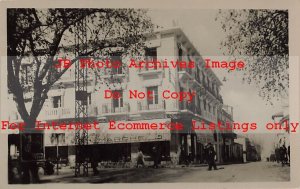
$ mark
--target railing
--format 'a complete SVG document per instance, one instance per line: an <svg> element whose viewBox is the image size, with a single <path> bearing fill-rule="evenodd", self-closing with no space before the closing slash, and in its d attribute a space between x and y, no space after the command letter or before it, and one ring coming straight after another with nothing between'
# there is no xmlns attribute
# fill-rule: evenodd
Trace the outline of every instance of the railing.
<svg viewBox="0 0 300 189"><path fill-rule="evenodd" d="M182 110L188 110L194 112L195 112L195 105L191 102L186 101L183 101L179 102L179 109Z"/></svg>
<svg viewBox="0 0 300 189"><path fill-rule="evenodd" d="M128 103L123 103L123 106L119 107L114 107L113 103L104 103L106 104L102 104L101 107L101 113L104 114L108 114L123 113L128 113L130 111L130 107Z"/></svg>
<svg viewBox="0 0 300 189"><path fill-rule="evenodd" d="M117 68L106 68L101 70L99 75L100 75L101 78L106 78L118 76L125 76L126 72L125 68L121 67Z"/></svg>
<svg viewBox="0 0 300 189"><path fill-rule="evenodd" d="M40 119L47 119L45 120L54 119L70 118L74 118L75 114L75 108L66 108L62 107L56 108L51 108L47 107L41 111ZM88 111L87 109L88 115L89 116L96 116L97 114L97 112L94 105L88 105Z"/></svg>
<svg viewBox="0 0 300 189"><path fill-rule="evenodd" d="M139 68L139 73L148 73L152 72L150 73L154 72L152 73L157 72L161 72L162 70L162 68L156 67L157 68L153 67L155 68L141 67L143 68Z"/></svg>
<svg viewBox="0 0 300 189"><path fill-rule="evenodd" d="M149 104L149 102L147 101L139 101L138 104L138 110L141 111L159 110L164 110L166 107L164 99L163 101L160 101L156 104Z"/></svg>
<svg viewBox="0 0 300 189"><path fill-rule="evenodd" d="M54 119L69 118L73 117L75 114L73 109L73 112L71 108L64 108L60 107L58 108L47 108L44 110L44 114L40 114L43 116L43 119Z"/></svg>
<svg viewBox="0 0 300 189"><path fill-rule="evenodd" d="M179 72L185 72L189 74L189 75L193 77L193 72L191 68L185 68L179 67Z"/></svg>
<svg viewBox="0 0 300 189"><path fill-rule="evenodd" d="M206 111L202 111L202 114L201 115L207 120L211 122L217 123L217 117L210 113L211 112Z"/></svg>

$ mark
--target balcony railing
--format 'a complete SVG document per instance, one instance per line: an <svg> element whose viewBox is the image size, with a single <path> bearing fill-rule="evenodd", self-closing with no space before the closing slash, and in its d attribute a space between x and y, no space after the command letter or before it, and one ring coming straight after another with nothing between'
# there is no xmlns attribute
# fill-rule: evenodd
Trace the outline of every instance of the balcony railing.
<svg viewBox="0 0 300 189"><path fill-rule="evenodd" d="M125 76L126 72L123 67L119 67L121 68L116 68L114 69L110 68L102 69L99 75L100 75L101 78L119 77L121 77Z"/></svg>
<svg viewBox="0 0 300 189"><path fill-rule="evenodd" d="M203 118L211 122L217 123L217 117L211 113L207 111L202 111L202 115L201 113L202 117L205 117Z"/></svg>
<svg viewBox="0 0 300 189"><path fill-rule="evenodd" d="M55 119L68 118L74 117L75 113L73 112L75 111L70 108L65 108L59 107L61 108L46 108L41 115L42 117L42 119L47 119L47 120L51 119Z"/></svg>
<svg viewBox="0 0 300 189"><path fill-rule="evenodd" d="M163 69L158 67L157 68L153 68L141 67L143 68L139 68L139 74L146 73L144 74L148 73L146 74L153 73L159 73L163 71Z"/></svg>
<svg viewBox="0 0 300 189"><path fill-rule="evenodd" d="M191 68L181 68L180 66L179 71L179 72L183 72L186 73L192 77L193 77L193 72Z"/></svg>
<svg viewBox="0 0 300 189"><path fill-rule="evenodd" d="M75 108L64 107L54 108L45 107L45 109L42 109L41 114L40 112L40 117L39 119L49 120L56 119L73 118L75 117ZM88 107L87 112L89 117L98 115L94 105L90 104L92 105L88 105Z"/></svg>
<svg viewBox="0 0 300 189"><path fill-rule="evenodd" d="M179 109L182 110L188 110L192 112L195 112L195 105L191 102L186 101L183 101L179 102Z"/></svg>
<svg viewBox="0 0 300 189"><path fill-rule="evenodd" d="M163 101L160 101L156 104L149 104L149 102L147 101L139 101L138 104L138 110L140 111L144 111L159 110L165 110L166 107L164 99Z"/></svg>
<svg viewBox="0 0 300 189"><path fill-rule="evenodd" d="M119 107L114 106L113 103L105 103L107 104L102 104L101 109L101 113L104 114L119 114L126 113L130 112L130 107L128 103L123 103L123 105Z"/></svg>

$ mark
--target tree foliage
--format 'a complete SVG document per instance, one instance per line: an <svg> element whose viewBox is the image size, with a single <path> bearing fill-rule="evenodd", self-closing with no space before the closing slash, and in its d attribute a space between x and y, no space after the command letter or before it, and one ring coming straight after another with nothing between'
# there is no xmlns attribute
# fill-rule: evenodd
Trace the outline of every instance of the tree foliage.
<svg viewBox="0 0 300 189"><path fill-rule="evenodd" d="M35 121L44 103L47 98L47 94L53 84L65 73L68 68L63 69L59 72L52 67L57 63L57 57L63 48L69 53L75 52L74 46L75 40L76 24L85 19L87 23L87 39L88 37L87 51L77 54L77 56L71 55L73 64L80 57L84 56L99 55L107 53L107 48L123 48L124 53L137 53L144 42L146 33L151 33L153 29L153 25L145 10L141 9L7 9L7 50L8 60L7 64L8 76L8 87L16 102L18 111L25 122L29 123ZM24 98L24 94L29 91L32 91L32 104L30 110L26 109ZM24 66L24 62L31 64L29 69Z"/></svg>
<svg viewBox="0 0 300 189"><path fill-rule="evenodd" d="M221 42L221 46L225 48L224 55L235 56L241 56L245 59L247 64L244 70L244 80L249 83L254 83L260 90L258 94L271 103L274 98L280 98L287 95L289 86L288 78L288 70L289 66L288 59L289 52L288 45L288 10L267 10L259 9L257 10L251 9L245 10L220 10L216 20L220 21L223 31L227 33L225 40Z"/></svg>

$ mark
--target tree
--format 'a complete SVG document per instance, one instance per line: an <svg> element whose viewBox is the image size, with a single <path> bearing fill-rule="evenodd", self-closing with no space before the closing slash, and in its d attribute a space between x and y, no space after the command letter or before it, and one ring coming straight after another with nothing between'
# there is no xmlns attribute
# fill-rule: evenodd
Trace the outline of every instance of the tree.
<svg viewBox="0 0 300 189"><path fill-rule="evenodd" d="M271 103L274 98L279 98L288 94L289 83L288 68L289 68L288 59L289 52L288 45L288 10L258 10L248 9L246 10L220 10L216 20L219 20L222 28L227 35L225 40L221 42L221 46L226 48L224 55L241 56L246 59L247 64L244 70L244 78L249 84L254 83L260 90L259 95Z"/></svg>
<svg viewBox="0 0 300 189"><path fill-rule="evenodd" d="M28 130L34 128L36 120L47 98L47 94L53 84L69 69L65 68L59 72L52 67L57 63L57 56L61 49L67 49L74 52L76 25L84 19L87 21L87 31L88 43L87 51L76 56L73 55L72 64L82 56L102 55L107 53L107 49L115 47L122 47L125 53L137 53L144 42L146 33L151 33L153 29L153 25L146 13L146 10L138 9L7 9L7 54L8 88L14 99L18 111L25 123ZM30 92L31 96L31 107L27 110L24 94ZM23 64L24 60L32 57L29 68Z"/></svg>

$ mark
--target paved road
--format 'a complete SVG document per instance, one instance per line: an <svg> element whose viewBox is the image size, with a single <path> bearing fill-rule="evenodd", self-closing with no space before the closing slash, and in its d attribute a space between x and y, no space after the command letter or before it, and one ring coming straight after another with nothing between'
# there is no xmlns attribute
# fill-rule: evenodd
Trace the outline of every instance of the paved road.
<svg viewBox="0 0 300 189"><path fill-rule="evenodd" d="M219 166L222 169L214 171L207 171L207 167L194 167L172 168L161 168L157 169L149 168L127 169L109 169L109 168L100 170L100 174L96 176L82 177L77 178L73 176L73 170L61 170L59 175L46 176L42 178L42 182L46 183L48 182L71 183L86 183L133 183L156 182L172 183L175 182L243 182L260 181L264 182L271 181L289 181L290 177L290 167L286 166L282 168L280 164L269 162L252 162L250 163Z"/></svg>

